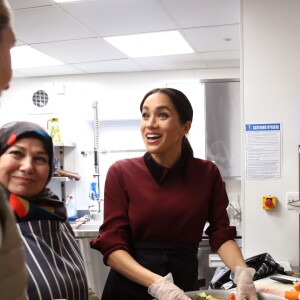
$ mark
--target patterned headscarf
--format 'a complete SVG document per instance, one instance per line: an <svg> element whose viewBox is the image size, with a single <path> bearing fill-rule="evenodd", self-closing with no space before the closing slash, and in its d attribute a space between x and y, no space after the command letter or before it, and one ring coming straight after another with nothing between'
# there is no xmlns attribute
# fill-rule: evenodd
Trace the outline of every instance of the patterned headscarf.
<svg viewBox="0 0 300 300"><path fill-rule="evenodd" d="M63 202L59 200L59 199L49 188L45 187L39 194L29 199L27 199L11 193L7 189L8 198L12 209L15 213L18 222L21 222L31 220L47 220L56 219L61 221L65 221L67 217L66 214L66 209ZM52 177L53 169L53 161L54 155L52 138L42 127L37 124L23 121L13 122L6 124L0 128L0 156L19 139L29 137L37 138L44 144L45 149L49 156L49 166L50 168L48 176L48 183Z"/></svg>
<svg viewBox="0 0 300 300"><path fill-rule="evenodd" d="M39 125L34 123L23 121L17 122L11 122L4 125L0 128L0 156L10 147L18 140L22 138L29 137L34 137L39 139L44 145L47 153L49 157L49 166L50 168L47 182L49 182L52 176L53 172L53 161L54 155L53 148L53 144L51 136Z"/></svg>

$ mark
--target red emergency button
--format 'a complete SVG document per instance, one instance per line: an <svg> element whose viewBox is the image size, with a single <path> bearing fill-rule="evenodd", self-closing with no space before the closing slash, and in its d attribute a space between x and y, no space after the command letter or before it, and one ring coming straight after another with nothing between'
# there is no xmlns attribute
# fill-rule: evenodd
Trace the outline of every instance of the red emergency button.
<svg viewBox="0 0 300 300"><path fill-rule="evenodd" d="M264 209L268 210L272 210L276 208L276 197L274 196L264 196L262 200L263 208Z"/></svg>
<svg viewBox="0 0 300 300"><path fill-rule="evenodd" d="M270 208L274 208L274 205L272 201L272 198L267 198L265 202L265 205Z"/></svg>

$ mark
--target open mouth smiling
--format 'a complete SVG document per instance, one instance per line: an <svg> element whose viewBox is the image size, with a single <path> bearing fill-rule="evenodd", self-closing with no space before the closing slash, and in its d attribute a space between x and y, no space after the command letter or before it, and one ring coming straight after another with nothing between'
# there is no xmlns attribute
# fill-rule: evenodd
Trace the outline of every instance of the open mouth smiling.
<svg viewBox="0 0 300 300"><path fill-rule="evenodd" d="M162 136L158 134L147 134L146 136L148 140L155 140L160 138Z"/></svg>

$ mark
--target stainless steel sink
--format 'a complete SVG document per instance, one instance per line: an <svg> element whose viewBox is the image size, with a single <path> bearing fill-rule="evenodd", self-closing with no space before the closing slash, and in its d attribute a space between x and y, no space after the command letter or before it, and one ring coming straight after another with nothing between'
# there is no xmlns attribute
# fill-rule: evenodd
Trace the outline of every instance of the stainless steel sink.
<svg viewBox="0 0 300 300"><path fill-rule="evenodd" d="M97 236L99 231L99 227L101 226L102 222L90 221L88 223L82 224L77 228L75 223L71 224L73 230L75 235L75 237L93 237Z"/></svg>
<svg viewBox="0 0 300 300"><path fill-rule="evenodd" d="M75 224L73 224L71 225L74 231L97 231L98 233L99 227L100 227L102 223L98 222L95 222L92 221L82 224L77 228L76 228Z"/></svg>

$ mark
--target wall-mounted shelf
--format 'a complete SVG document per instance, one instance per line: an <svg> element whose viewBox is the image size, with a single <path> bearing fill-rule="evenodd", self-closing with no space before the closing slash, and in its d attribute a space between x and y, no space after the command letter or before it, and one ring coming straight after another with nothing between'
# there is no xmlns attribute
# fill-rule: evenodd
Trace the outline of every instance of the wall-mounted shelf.
<svg viewBox="0 0 300 300"><path fill-rule="evenodd" d="M76 145L75 143L65 142L55 142L53 143L54 147L54 153L55 157L59 159L59 164L58 168L62 171L65 167L66 161L65 153L66 155L66 152L68 157L73 151L74 150L69 148L74 148L75 150ZM51 182L53 182L60 183L61 195L61 200L64 202L66 199L66 189L65 182L76 181L72 179L72 178L64 176L54 176L51 178ZM68 167L71 169L75 168L74 167L73 163L71 163L71 167L67 162ZM66 148L68 148L68 151L66 151Z"/></svg>
<svg viewBox="0 0 300 300"><path fill-rule="evenodd" d="M53 176L51 179L51 181L56 182L62 182L73 181L75 180L68 178L70 177L65 177Z"/></svg>
<svg viewBox="0 0 300 300"><path fill-rule="evenodd" d="M53 143L54 147L74 147L75 149L76 145L75 143L67 142L55 142Z"/></svg>

